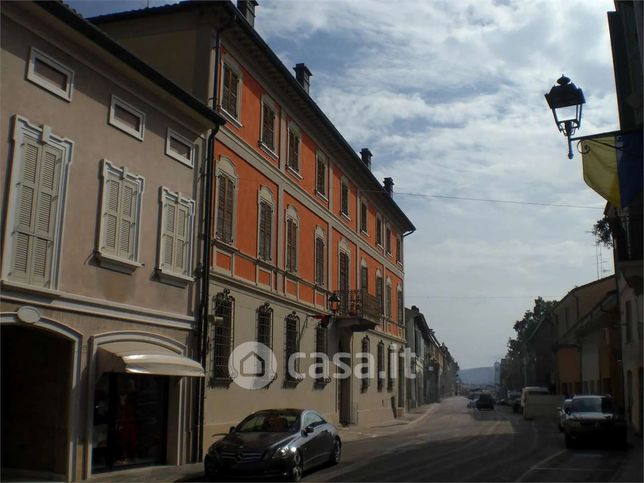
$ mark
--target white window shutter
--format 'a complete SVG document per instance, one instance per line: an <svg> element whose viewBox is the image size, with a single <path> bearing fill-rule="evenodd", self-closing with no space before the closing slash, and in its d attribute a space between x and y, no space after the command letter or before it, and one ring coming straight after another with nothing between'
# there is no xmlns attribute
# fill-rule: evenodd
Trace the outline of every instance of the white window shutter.
<svg viewBox="0 0 644 483"><path fill-rule="evenodd" d="M165 219L163 235L163 264L166 269L173 270L174 251L174 242L176 222L176 206L174 201L166 198L164 202L165 210Z"/></svg>
<svg viewBox="0 0 644 483"><path fill-rule="evenodd" d="M189 249L190 243L189 238L190 228L189 224L190 220L190 216L189 207L184 205L180 204L177 211L176 236L176 249L175 272L182 274L189 274Z"/></svg>
<svg viewBox="0 0 644 483"><path fill-rule="evenodd" d="M113 255L117 255L117 240L121 184L120 178L115 173L109 173L106 178L104 187L105 191L104 200L103 225L104 234L103 235L103 243L102 250Z"/></svg>
<svg viewBox="0 0 644 483"><path fill-rule="evenodd" d="M138 190L138 185L134 182L128 179L122 179L122 187L120 200L121 204L118 235L119 245L118 256L128 260L134 260L135 254L134 248L135 244L136 215Z"/></svg>

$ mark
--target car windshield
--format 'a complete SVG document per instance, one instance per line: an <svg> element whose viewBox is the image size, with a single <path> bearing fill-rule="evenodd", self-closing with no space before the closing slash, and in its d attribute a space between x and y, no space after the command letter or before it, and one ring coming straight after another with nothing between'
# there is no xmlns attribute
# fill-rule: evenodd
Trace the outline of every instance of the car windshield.
<svg viewBox="0 0 644 483"><path fill-rule="evenodd" d="M236 428L236 432L248 433L253 432L284 433L285 432L296 432L299 428L299 420L300 412L295 410L285 410L283 411L265 411L252 414L242 421Z"/></svg>
<svg viewBox="0 0 644 483"><path fill-rule="evenodd" d="M571 405L573 412L592 412L611 413L613 410L613 405L611 400L607 398L581 398L573 400Z"/></svg>

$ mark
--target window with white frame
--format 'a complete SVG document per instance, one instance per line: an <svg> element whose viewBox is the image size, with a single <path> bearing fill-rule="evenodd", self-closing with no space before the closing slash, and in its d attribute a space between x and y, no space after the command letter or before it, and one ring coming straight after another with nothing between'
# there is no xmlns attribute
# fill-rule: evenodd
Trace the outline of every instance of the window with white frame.
<svg viewBox="0 0 644 483"><path fill-rule="evenodd" d="M241 78L242 80L240 69L233 63L231 59L227 59L223 61L222 70L221 103L221 109L235 120L239 121L240 117L240 102Z"/></svg>
<svg viewBox="0 0 644 483"><path fill-rule="evenodd" d="M398 323L402 325L404 324L404 307L403 292L402 288L400 284L398 284L397 289L397 313Z"/></svg>
<svg viewBox="0 0 644 483"><path fill-rule="evenodd" d="M366 201L362 199L360 207L360 228L363 233L367 234L368 232L368 206Z"/></svg>
<svg viewBox="0 0 644 483"><path fill-rule="evenodd" d="M145 123L145 114L140 110L127 103L127 102L112 94L109 116L109 124L130 135L142 141L144 137Z"/></svg>
<svg viewBox="0 0 644 483"><path fill-rule="evenodd" d="M402 239L400 236L396 236L396 262L401 263L402 261Z"/></svg>
<svg viewBox="0 0 644 483"><path fill-rule="evenodd" d="M300 149L301 139L300 134L298 129L295 125L291 123L288 128L288 143L287 166L295 172L299 173L300 169Z"/></svg>
<svg viewBox="0 0 644 483"><path fill-rule="evenodd" d="M387 254L391 255L391 228L387 225L385 229L385 249Z"/></svg>
<svg viewBox="0 0 644 483"><path fill-rule="evenodd" d="M194 200L182 196L164 187L161 190L161 230L158 273L161 280L172 282L180 281L185 282L192 281L192 267L193 225L195 206Z"/></svg>
<svg viewBox="0 0 644 483"><path fill-rule="evenodd" d="M391 319L392 311L392 289L391 282L390 278L387 278L386 285L386 293L385 314L388 319Z"/></svg>
<svg viewBox="0 0 644 483"><path fill-rule="evenodd" d="M349 182L346 177L342 177L341 184L341 213L346 216L349 217Z"/></svg>
<svg viewBox="0 0 644 483"><path fill-rule="evenodd" d="M368 265L365 259L363 257L361 261L360 280L360 287L362 291L366 294L368 291Z"/></svg>
<svg viewBox="0 0 644 483"><path fill-rule="evenodd" d="M379 214L378 216L377 214L376 221L376 244L381 247L383 246L383 239L382 241L383 233L383 228L382 219Z"/></svg>
<svg viewBox="0 0 644 483"><path fill-rule="evenodd" d="M316 156L316 192L324 197L328 196L327 195L327 181L328 163L326 158L324 154L319 151Z"/></svg>
<svg viewBox="0 0 644 483"><path fill-rule="evenodd" d="M107 160L103 160L102 179L102 202L100 236L98 252L99 263L103 266L125 272L131 272L139 266L139 242L142 196L144 188L144 178L131 172L125 167L117 167Z"/></svg>
<svg viewBox="0 0 644 483"><path fill-rule="evenodd" d="M275 105L268 97L264 96L262 99L261 124L261 145L265 148L269 150L274 156L277 151L276 147L277 145L276 138L277 140L277 110Z"/></svg>
<svg viewBox="0 0 644 483"><path fill-rule="evenodd" d="M3 257L3 275L13 281L50 289L56 289L61 245L61 236L67 181L73 146L72 141L54 135L48 126L37 127L22 117L15 115L13 138L14 147L12 161L9 209L5 237L8 256Z"/></svg>
<svg viewBox="0 0 644 483"><path fill-rule="evenodd" d="M376 272L376 296L379 302L380 312L381 316L385 314L384 299L384 292L383 279L379 269Z"/></svg>
<svg viewBox="0 0 644 483"><path fill-rule="evenodd" d="M218 163L217 170L217 195L216 238L226 243L234 243L235 212L237 187L237 176L233 164L226 157L221 157Z"/></svg>
<svg viewBox="0 0 644 483"><path fill-rule="evenodd" d="M193 167L194 163L194 142L176 132L170 128L167 128L165 154L190 167Z"/></svg>
<svg viewBox="0 0 644 483"><path fill-rule="evenodd" d="M271 191L266 186L260 187L258 205L258 257L265 261L272 261L272 236L273 214L273 199Z"/></svg>
<svg viewBox="0 0 644 483"><path fill-rule="evenodd" d="M289 207L287 210L286 223L286 270L290 272L297 272L298 266L298 239L299 223L297 213L293 207Z"/></svg>
<svg viewBox="0 0 644 483"><path fill-rule="evenodd" d="M71 102L74 84L74 71L50 56L31 46L29 60L27 66L27 70L26 79L67 101Z"/></svg>
<svg viewBox="0 0 644 483"><path fill-rule="evenodd" d="M317 227L315 233L315 248L314 252L315 256L315 282L317 285L324 286L326 277L325 276L325 271L326 267L325 260L325 235L323 230L319 227Z"/></svg>

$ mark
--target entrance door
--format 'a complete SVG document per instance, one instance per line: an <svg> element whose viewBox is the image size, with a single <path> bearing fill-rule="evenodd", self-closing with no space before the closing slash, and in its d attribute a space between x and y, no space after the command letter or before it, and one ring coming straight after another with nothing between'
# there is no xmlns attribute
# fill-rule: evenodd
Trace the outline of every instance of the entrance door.
<svg viewBox="0 0 644 483"><path fill-rule="evenodd" d="M1 331L1 421L2 427L1 448L3 480L11 478L14 469L17 477L28 472L56 479L65 478L68 473L69 441L68 426L72 368L73 343L44 329L21 325L3 325Z"/></svg>
<svg viewBox="0 0 644 483"><path fill-rule="evenodd" d="M144 375L112 373L103 373L97 382L95 388L92 464L92 472L109 471L137 466L165 464L168 390L168 377Z"/></svg>
<svg viewBox="0 0 644 483"><path fill-rule="evenodd" d="M405 378L405 366L404 353L401 349L398 354L398 408L404 408L404 388L406 379Z"/></svg>
<svg viewBox="0 0 644 483"><path fill-rule="evenodd" d="M349 424L351 421L351 390L350 386L352 378L351 377L337 378L338 390L338 403L340 423L343 424ZM338 352L348 353L347 346L340 341L338 347ZM342 357L340 360L351 367L351 361L350 357Z"/></svg>

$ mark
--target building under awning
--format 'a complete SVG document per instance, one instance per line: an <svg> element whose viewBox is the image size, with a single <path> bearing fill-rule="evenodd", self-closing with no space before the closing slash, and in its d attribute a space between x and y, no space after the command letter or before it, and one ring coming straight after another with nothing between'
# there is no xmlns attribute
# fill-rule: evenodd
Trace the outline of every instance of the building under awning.
<svg viewBox="0 0 644 483"><path fill-rule="evenodd" d="M97 353L97 375L107 372L111 372L149 375L172 376L205 377L204 369L199 362L178 354L171 350L155 344L138 341L118 341L99 345Z"/></svg>

